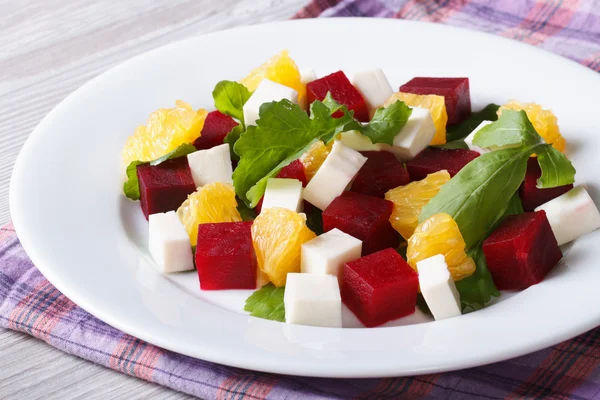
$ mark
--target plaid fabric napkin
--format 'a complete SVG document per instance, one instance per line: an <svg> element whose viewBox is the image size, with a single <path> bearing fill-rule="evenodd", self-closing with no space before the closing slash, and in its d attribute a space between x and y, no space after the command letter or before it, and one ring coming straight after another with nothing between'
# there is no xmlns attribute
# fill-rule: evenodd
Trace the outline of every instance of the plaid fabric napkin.
<svg viewBox="0 0 600 400"><path fill-rule="evenodd" d="M64 351L112 369L206 399L332 399L345 398L368 399L380 398L385 399L411 398L502 399L507 398L600 399L600 328L551 348L508 361L477 368L442 374L425 375L406 378L364 379L338 379L308 378L262 373L228 367L191 358L164 350L125 334L100 321L78 307L51 285L34 266L22 249L12 224L0 228L0 326L30 334ZM495 33L539 46L573 59L600 72L600 2L592 0L493 1L475 0L315 0L297 14L297 18L324 16L367 16L390 17L440 22Z"/></svg>

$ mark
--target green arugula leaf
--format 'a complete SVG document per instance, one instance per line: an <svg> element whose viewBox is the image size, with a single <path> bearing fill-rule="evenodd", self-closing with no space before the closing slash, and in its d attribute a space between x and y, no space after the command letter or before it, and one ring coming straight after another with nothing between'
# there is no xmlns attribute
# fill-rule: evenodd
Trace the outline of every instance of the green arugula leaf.
<svg viewBox="0 0 600 400"><path fill-rule="evenodd" d="M460 294L463 313L467 313L473 311L483 308L492 298L500 295L487 268L486 260L482 250L483 240L467 251L468 255L473 258L476 265L476 270L472 275L455 283ZM485 237L489 236L493 231L508 215L519 214L524 213L522 203L517 192L511 198L503 213L497 219L490 231L486 233Z"/></svg>
<svg viewBox="0 0 600 400"><path fill-rule="evenodd" d="M239 83L227 80L218 82L212 93L216 109L222 113L237 119L242 126L244 123L243 106L250 97L252 93L243 85Z"/></svg>
<svg viewBox="0 0 600 400"><path fill-rule="evenodd" d="M137 161L133 161L127 166L126 171L127 179L124 184L123 189L125 196L133 200L140 200L140 194L139 183L137 175L137 166L145 163L143 162Z"/></svg>
<svg viewBox="0 0 600 400"><path fill-rule="evenodd" d="M139 183L137 175L137 166L144 164L157 165L165 161L186 155L196 151L195 145L185 143L174 150L156 159L149 162L133 161L127 166L126 171L127 179L123 185L123 189L125 196L133 200L139 200L140 196Z"/></svg>
<svg viewBox="0 0 600 400"><path fill-rule="evenodd" d="M528 158L535 150L537 146L527 146L523 148L499 150L483 154L469 163L447 183L442 186L439 192L422 210L419 220L421 222L437 213L447 213L456 221L468 247L473 246L479 242L489 230L508 202L524 180Z"/></svg>
<svg viewBox="0 0 600 400"><path fill-rule="evenodd" d="M501 119L484 127L475 134L473 141L475 145L485 148L507 146L518 147L524 144L531 145L546 143L537 133L535 129L527 117L525 111L519 111L507 110L502 115Z"/></svg>
<svg viewBox="0 0 600 400"><path fill-rule="evenodd" d="M496 297L500 295L494 283L490 273L487 267L485 256L480 245L476 245L466 253L473 258L476 265L476 269L474 273L468 277L456 282L456 286L460 296L461 302L461 306L463 313L467 313L481 309L490 301L492 297Z"/></svg>
<svg viewBox="0 0 600 400"><path fill-rule="evenodd" d="M566 185L574 183L576 170L564 154L560 152L550 145L547 145L541 150L537 152L537 157L542 173L541 177L537 181L537 188L549 188Z"/></svg>
<svg viewBox="0 0 600 400"><path fill-rule="evenodd" d="M312 231L318 236L324 233L322 215L322 211L316 207L311 206L309 212L305 211L307 218L307 224L308 228Z"/></svg>
<svg viewBox="0 0 600 400"><path fill-rule="evenodd" d="M486 107L479 111L471 114L471 116L459 124L447 127L447 141L450 142L466 138L483 120L494 121L498 120L497 112L500 106L493 104L486 105Z"/></svg>
<svg viewBox="0 0 600 400"><path fill-rule="evenodd" d="M250 207L254 208L264 193L268 178L275 177L281 169L300 157L316 140L322 140L327 143L343 130L345 126L354 121L351 113L346 113L340 118L332 118L330 109L320 101L316 101L311 104L311 117L297 105L287 100L266 103L261 106L257 126L251 126L240 136L234 147L234 152L240 156L240 161L233 174L233 180L237 195Z"/></svg>
<svg viewBox="0 0 600 400"><path fill-rule="evenodd" d="M244 129L241 124L238 124L226 135L223 141L225 143L229 144L230 148L231 158L233 160L239 160L239 156L234 152L234 146L237 141L241 135L244 131Z"/></svg>
<svg viewBox="0 0 600 400"><path fill-rule="evenodd" d="M256 217L256 212L252 209L247 207L245 203L243 201L236 197L237 205L237 209L241 216L243 221L253 221Z"/></svg>
<svg viewBox="0 0 600 400"><path fill-rule="evenodd" d="M284 293L285 289L284 287L277 288L271 282L256 291L246 300L244 310L250 313L251 316L283 322L285 322Z"/></svg>
<svg viewBox="0 0 600 400"><path fill-rule="evenodd" d="M403 102L399 100L386 107L381 107L376 110L374 115L370 122L365 126L359 129L363 135L369 138L373 144L380 143L384 143L392 146L394 138L406 123L412 113L412 109Z"/></svg>
<svg viewBox="0 0 600 400"><path fill-rule="evenodd" d="M416 303L417 308L422 312L427 315L431 317L433 317L433 316L422 294L423 293L418 293Z"/></svg>
<svg viewBox="0 0 600 400"><path fill-rule="evenodd" d="M156 159L149 162L150 165L155 166L160 164L165 161L176 158L180 157L185 156L196 151L197 150L193 144L186 143L181 145L172 151Z"/></svg>
<svg viewBox="0 0 600 400"><path fill-rule="evenodd" d="M469 149L468 145L466 144L464 140L460 139L455 141L444 143L446 144L432 146L432 147L446 149Z"/></svg>

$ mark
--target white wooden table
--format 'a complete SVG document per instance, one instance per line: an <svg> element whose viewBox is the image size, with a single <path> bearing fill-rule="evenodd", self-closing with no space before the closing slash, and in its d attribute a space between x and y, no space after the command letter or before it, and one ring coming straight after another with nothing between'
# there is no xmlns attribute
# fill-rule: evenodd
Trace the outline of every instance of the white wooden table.
<svg viewBox="0 0 600 400"><path fill-rule="evenodd" d="M83 83L128 58L170 42L202 33L237 26L286 19L295 13L307 0L39 0L0 0L0 226L9 220L8 191L12 167L23 142L41 119L59 102ZM61 352L29 336L0 328L0 399L107 399L183 399L187 396L104 368ZM85 127L82 127L82 140L85 140Z"/></svg>

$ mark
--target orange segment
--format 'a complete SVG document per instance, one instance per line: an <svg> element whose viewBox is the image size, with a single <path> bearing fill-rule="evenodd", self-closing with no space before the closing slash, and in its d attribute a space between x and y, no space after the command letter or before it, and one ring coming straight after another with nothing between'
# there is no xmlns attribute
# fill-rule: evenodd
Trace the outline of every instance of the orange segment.
<svg viewBox="0 0 600 400"><path fill-rule="evenodd" d="M407 105L411 107L419 107L429 109L436 128L436 133L430 144L433 145L446 144L446 125L448 120L448 116L443 96L433 95L422 95L398 92L392 95L386 102L384 105L386 106L391 104L398 100L402 101Z"/></svg>
<svg viewBox="0 0 600 400"><path fill-rule="evenodd" d="M198 225L205 223L236 222L243 221L237 209L237 203L233 186L225 183L215 182L206 185L198 189L187 198L177 211L177 215L184 225L189 236L192 246L197 245Z"/></svg>
<svg viewBox="0 0 600 400"><path fill-rule="evenodd" d="M511 100L506 104L501 107L498 111L498 115L501 115L503 109L520 111L518 110L524 110L533 126L538 133L547 143L552 144L555 149L563 153L567 143L560 133L560 132L557 122L557 117L549 110L543 109L541 105L534 103L521 103L515 100Z"/></svg>
<svg viewBox="0 0 600 400"><path fill-rule="evenodd" d="M314 176L329 154L333 145L333 141L331 141L329 145L325 145L323 141L317 141L311 146L309 150L300 157L300 162L303 164L307 180L310 181Z"/></svg>
<svg viewBox="0 0 600 400"><path fill-rule="evenodd" d="M193 143L200 135L207 113L205 109L194 111L190 105L178 99L174 108L161 108L150 115L145 125L139 126L135 131L133 135L128 138L122 152L122 158L126 165L133 161L151 161L168 153L184 143Z"/></svg>
<svg viewBox="0 0 600 400"><path fill-rule="evenodd" d="M466 245L457 224L450 215L444 213L440 213L432 216L420 224L411 237L408 242L407 255L407 260L411 267L416 270L417 262L439 254L443 254L453 279L457 281L467 277L474 273L476 266L472 258L467 256L465 251Z"/></svg>
<svg viewBox="0 0 600 400"><path fill-rule="evenodd" d="M316 237L315 233L306 226L306 219L298 213L284 208L274 207L263 211L254 221L252 227L252 238L259 268L266 274L271 282L279 287L284 286L286 282L287 274L291 272L300 272L301 250L302 244Z"/></svg>
<svg viewBox="0 0 600 400"><path fill-rule="evenodd" d="M425 179L392 189L385 194L385 198L393 203L393 210L390 218L390 222L394 229L400 233L404 239L408 240L413 234L418 224L418 219L422 209L439 191L442 185L450 180L450 175L445 169L432 174L427 175Z"/></svg>
<svg viewBox="0 0 600 400"><path fill-rule="evenodd" d="M244 78L239 81L251 91L255 91L262 80L267 79L295 89L298 93L299 104L304 104L306 95L306 87L301 81L301 76L298 68L295 62L290 58L287 50L284 50L270 59L261 66L253 70Z"/></svg>

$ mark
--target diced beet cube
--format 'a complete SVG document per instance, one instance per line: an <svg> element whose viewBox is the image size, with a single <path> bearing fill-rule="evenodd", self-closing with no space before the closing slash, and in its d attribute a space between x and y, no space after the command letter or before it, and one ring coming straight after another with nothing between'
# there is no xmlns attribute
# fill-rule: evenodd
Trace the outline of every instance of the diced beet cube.
<svg viewBox="0 0 600 400"><path fill-rule="evenodd" d="M359 171L352 184L351 191L356 192L375 197L383 198L387 191L396 187L408 184L410 181L409 174L402 164L392 153L384 151L366 151L360 153L368 159Z"/></svg>
<svg viewBox="0 0 600 400"><path fill-rule="evenodd" d="M302 186L305 187L308 182L305 173L304 167L300 160L295 160L282 169L277 175L276 178L289 179L296 179L302 182ZM264 196L259 200L256 207L255 207L257 214L260 214L262 207L263 200ZM304 201L304 210L309 211L312 206L309 202Z"/></svg>
<svg viewBox="0 0 600 400"><path fill-rule="evenodd" d="M562 255L544 210L540 211L508 216L504 221L483 243L483 251L486 258L488 268L496 285L499 290L521 290L540 282L546 275L561 259Z"/></svg>
<svg viewBox="0 0 600 400"><path fill-rule="evenodd" d="M296 179L302 182L302 186L305 187L308 182L305 173L304 167L300 160L295 160L286 166L278 173L277 178L292 179Z"/></svg>
<svg viewBox="0 0 600 400"><path fill-rule="evenodd" d="M531 157L528 161L526 176L524 181L520 188L520 195L523 205L525 211L532 211L539 206L567 192L573 188L573 184L566 185L553 188L539 189L536 187L537 181L541 176L541 168L536 157Z"/></svg>
<svg viewBox="0 0 600 400"><path fill-rule="evenodd" d="M238 123L231 117L216 110L209 113L208 114L205 120L201 135L194 143L194 145L198 150L207 149L223 144L223 141L226 136Z"/></svg>
<svg viewBox="0 0 600 400"><path fill-rule="evenodd" d="M386 322L412 314L415 310L418 288L418 275L395 250L389 248L347 263L343 268L341 283L341 296L343 301L365 326L372 327L380 325Z"/></svg>
<svg viewBox="0 0 600 400"><path fill-rule="evenodd" d="M251 232L252 222L226 222L224 223L212 223L200 224L198 228L198 240L195 255L195 260L200 282L201 290L246 289L256 289L257 263L253 247Z"/></svg>
<svg viewBox="0 0 600 400"><path fill-rule="evenodd" d="M155 166L148 164L144 164L137 166L137 174L139 182L141 207L147 220L149 215L159 213L175 210L186 200L188 195L197 190L188 164L187 157L180 157L175 159L169 160Z"/></svg>
<svg viewBox="0 0 600 400"><path fill-rule="evenodd" d="M427 148L407 163L407 168L411 181L416 181L424 179L427 175L442 170L447 170L451 177L455 175L466 165L471 161L478 157L480 154L474 151L463 149L451 149Z"/></svg>
<svg viewBox="0 0 600 400"><path fill-rule="evenodd" d="M324 231L326 232L336 228L358 239L363 241L362 255L367 255L389 247L396 247L399 241L398 233L394 230L389 221L393 206L391 202L386 200L353 192L346 192L334 199L322 214Z"/></svg>
<svg viewBox="0 0 600 400"><path fill-rule="evenodd" d="M363 97L360 93L350 82L342 70L306 84L308 105L317 100L322 101L326 96L328 92L331 93L331 97L339 103L347 106L349 110L354 110L354 117L360 121L365 122L369 122L369 113L368 108ZM344 115L339 111L332 116L338 118Z"/></svg>
<svg viewBox="0 0 600 400"><path fill-rule="evenodd" d="M400 92L427 95L439 95L444 97L448 116L448 124L450 125L459 123L471 114L471 105L469 83L469 78L440 78L416 77L400 87Z"/></svg>

